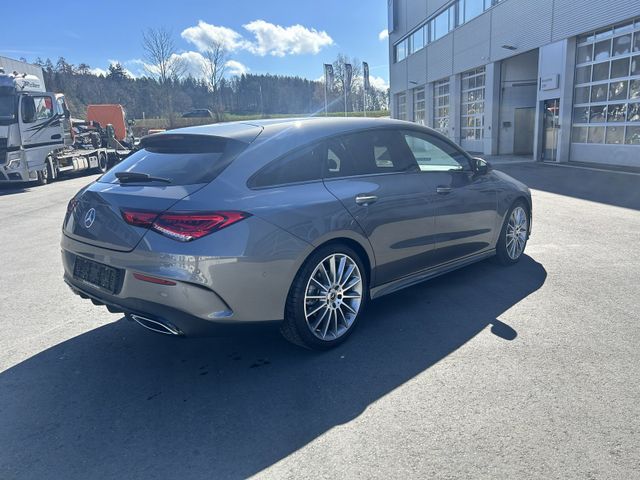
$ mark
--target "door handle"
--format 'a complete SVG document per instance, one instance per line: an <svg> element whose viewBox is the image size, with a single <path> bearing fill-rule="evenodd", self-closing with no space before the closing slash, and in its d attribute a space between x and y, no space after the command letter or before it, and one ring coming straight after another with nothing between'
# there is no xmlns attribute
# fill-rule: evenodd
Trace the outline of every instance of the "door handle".
<svg viewBox="0 0 640 480"><path fill-rule="evenodd" d="M360 194L355 197L355 200L356 204L363 206L367 206L374 203L378 200L378 197L374 195L370 195Z"/></svg>
<svg viewBox="0 0 640 480"><path fill-rule="evenodd" d="M51 136L51 139L55 140L60 139L62 138L60 134L55 134Z"/></svg>
<svg viewBox="0 0 640 480"><path fill-rule="evenodd" d="M447 194L451 193L452 189L451 187L439 186L436 189L436 193L441 194Z"/></svg>

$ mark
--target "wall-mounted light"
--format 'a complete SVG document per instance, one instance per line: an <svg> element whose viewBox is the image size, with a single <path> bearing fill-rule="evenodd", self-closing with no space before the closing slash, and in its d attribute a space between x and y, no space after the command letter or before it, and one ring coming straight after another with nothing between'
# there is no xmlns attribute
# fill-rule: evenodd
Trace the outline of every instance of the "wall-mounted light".
<svg viewBox="0 0 640 480"><path fill-rule="evenodd" d="M504 49L510 50L512 51L517 49L517 47L507 44L505 44L500 47Z"/></svg>

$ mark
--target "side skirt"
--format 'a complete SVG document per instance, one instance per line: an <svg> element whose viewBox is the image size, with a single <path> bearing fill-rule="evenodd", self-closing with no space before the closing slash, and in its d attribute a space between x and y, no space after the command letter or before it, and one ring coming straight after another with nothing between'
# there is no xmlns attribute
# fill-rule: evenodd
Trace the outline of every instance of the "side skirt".
<svg viewBox="0 0 640 480"><path fill-rule="evenodd" d="M496 254L495 248L491 250L453 261L425 270L416 273L370 289L370 298L374 299L397 291L414 285L450 272L493 256Z"/></svg>

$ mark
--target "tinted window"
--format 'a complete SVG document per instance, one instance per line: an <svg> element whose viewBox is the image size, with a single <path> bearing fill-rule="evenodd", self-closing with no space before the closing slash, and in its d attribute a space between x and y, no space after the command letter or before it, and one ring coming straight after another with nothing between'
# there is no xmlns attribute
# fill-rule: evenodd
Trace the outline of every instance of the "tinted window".
<svg viewBox="0 0 640 480"><path fill-rule="evenodd" d="M220 137L193 135L159 135L145 138L141 143L141 149L132 154L114 167L98 180L104 183L117 183L116 172L132 172L143 173L170 180L172 184L183 185L207 183L213 180L228 164L230 160L246 146L244 143Z"/></svg>
<svg viewBox="0 0 640 480"><path fill-rule="evenodd" d="M408 146L413 154L418 164L421 171L439 171L462 170L469 170L470 166L467 157L460 151L447 142L437 137L417 132L405 132L404 137Z"/></svg>
<svg viewBox="0 0 640 480"><path fill-rule="evenodd" d="M14 96L0 95L0 117L7 117L14 118L16 110L15 105L15 100L16 100Z"/></svg>
<svg viewBox="0 0 640 480"><path fill-rule="evenodd" d="M269 164L261 170L251 179L249 183L251 187L263 187L295 183L321 180L321 166L322 164L320 152L322 148L320 144L290 153Z"/></svg>
<svg viewBox="0 0 640 480"><path fill-rule="evenodd" d="M371 130L342 137L341 142L345 148L348 153L347 157L349 165L342 166L340 176L418 171L418 166L400 131L392 130Z"/></svg>
<svg viewBox="0 0 640 480"><path fill-rule="evenodd" d="M324 162L324 168L323 177L327 178L348 176L354 174L354 164L348 153L344 144L339 137L327 140Z"/></svg>

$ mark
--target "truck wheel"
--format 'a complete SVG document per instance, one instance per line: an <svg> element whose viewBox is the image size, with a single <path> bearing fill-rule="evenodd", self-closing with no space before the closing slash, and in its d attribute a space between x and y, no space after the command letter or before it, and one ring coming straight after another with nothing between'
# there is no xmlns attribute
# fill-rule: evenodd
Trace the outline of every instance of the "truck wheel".
<svg viewBox="0 0 640 480"><path fill-rule="evenodd" d="M98 170L102 173L106 173L109 168L109 163L107 155L103 152L100 152L98 158Z"/></svg>
<svg viewBox="0 0 640 480"><path fill-rule="evenodd" d="M41 186L45 185L49 183L49 179L48 164L45 168L37 173L37 185Z"/></svg>
<svg viewBox="0 0 640 480"><path fill-rule="evenodd" d="M47 162L47 167L48 183L51 183L57 180L59 171L58 173L57 163L54 159L49 158Z"/></svg>

